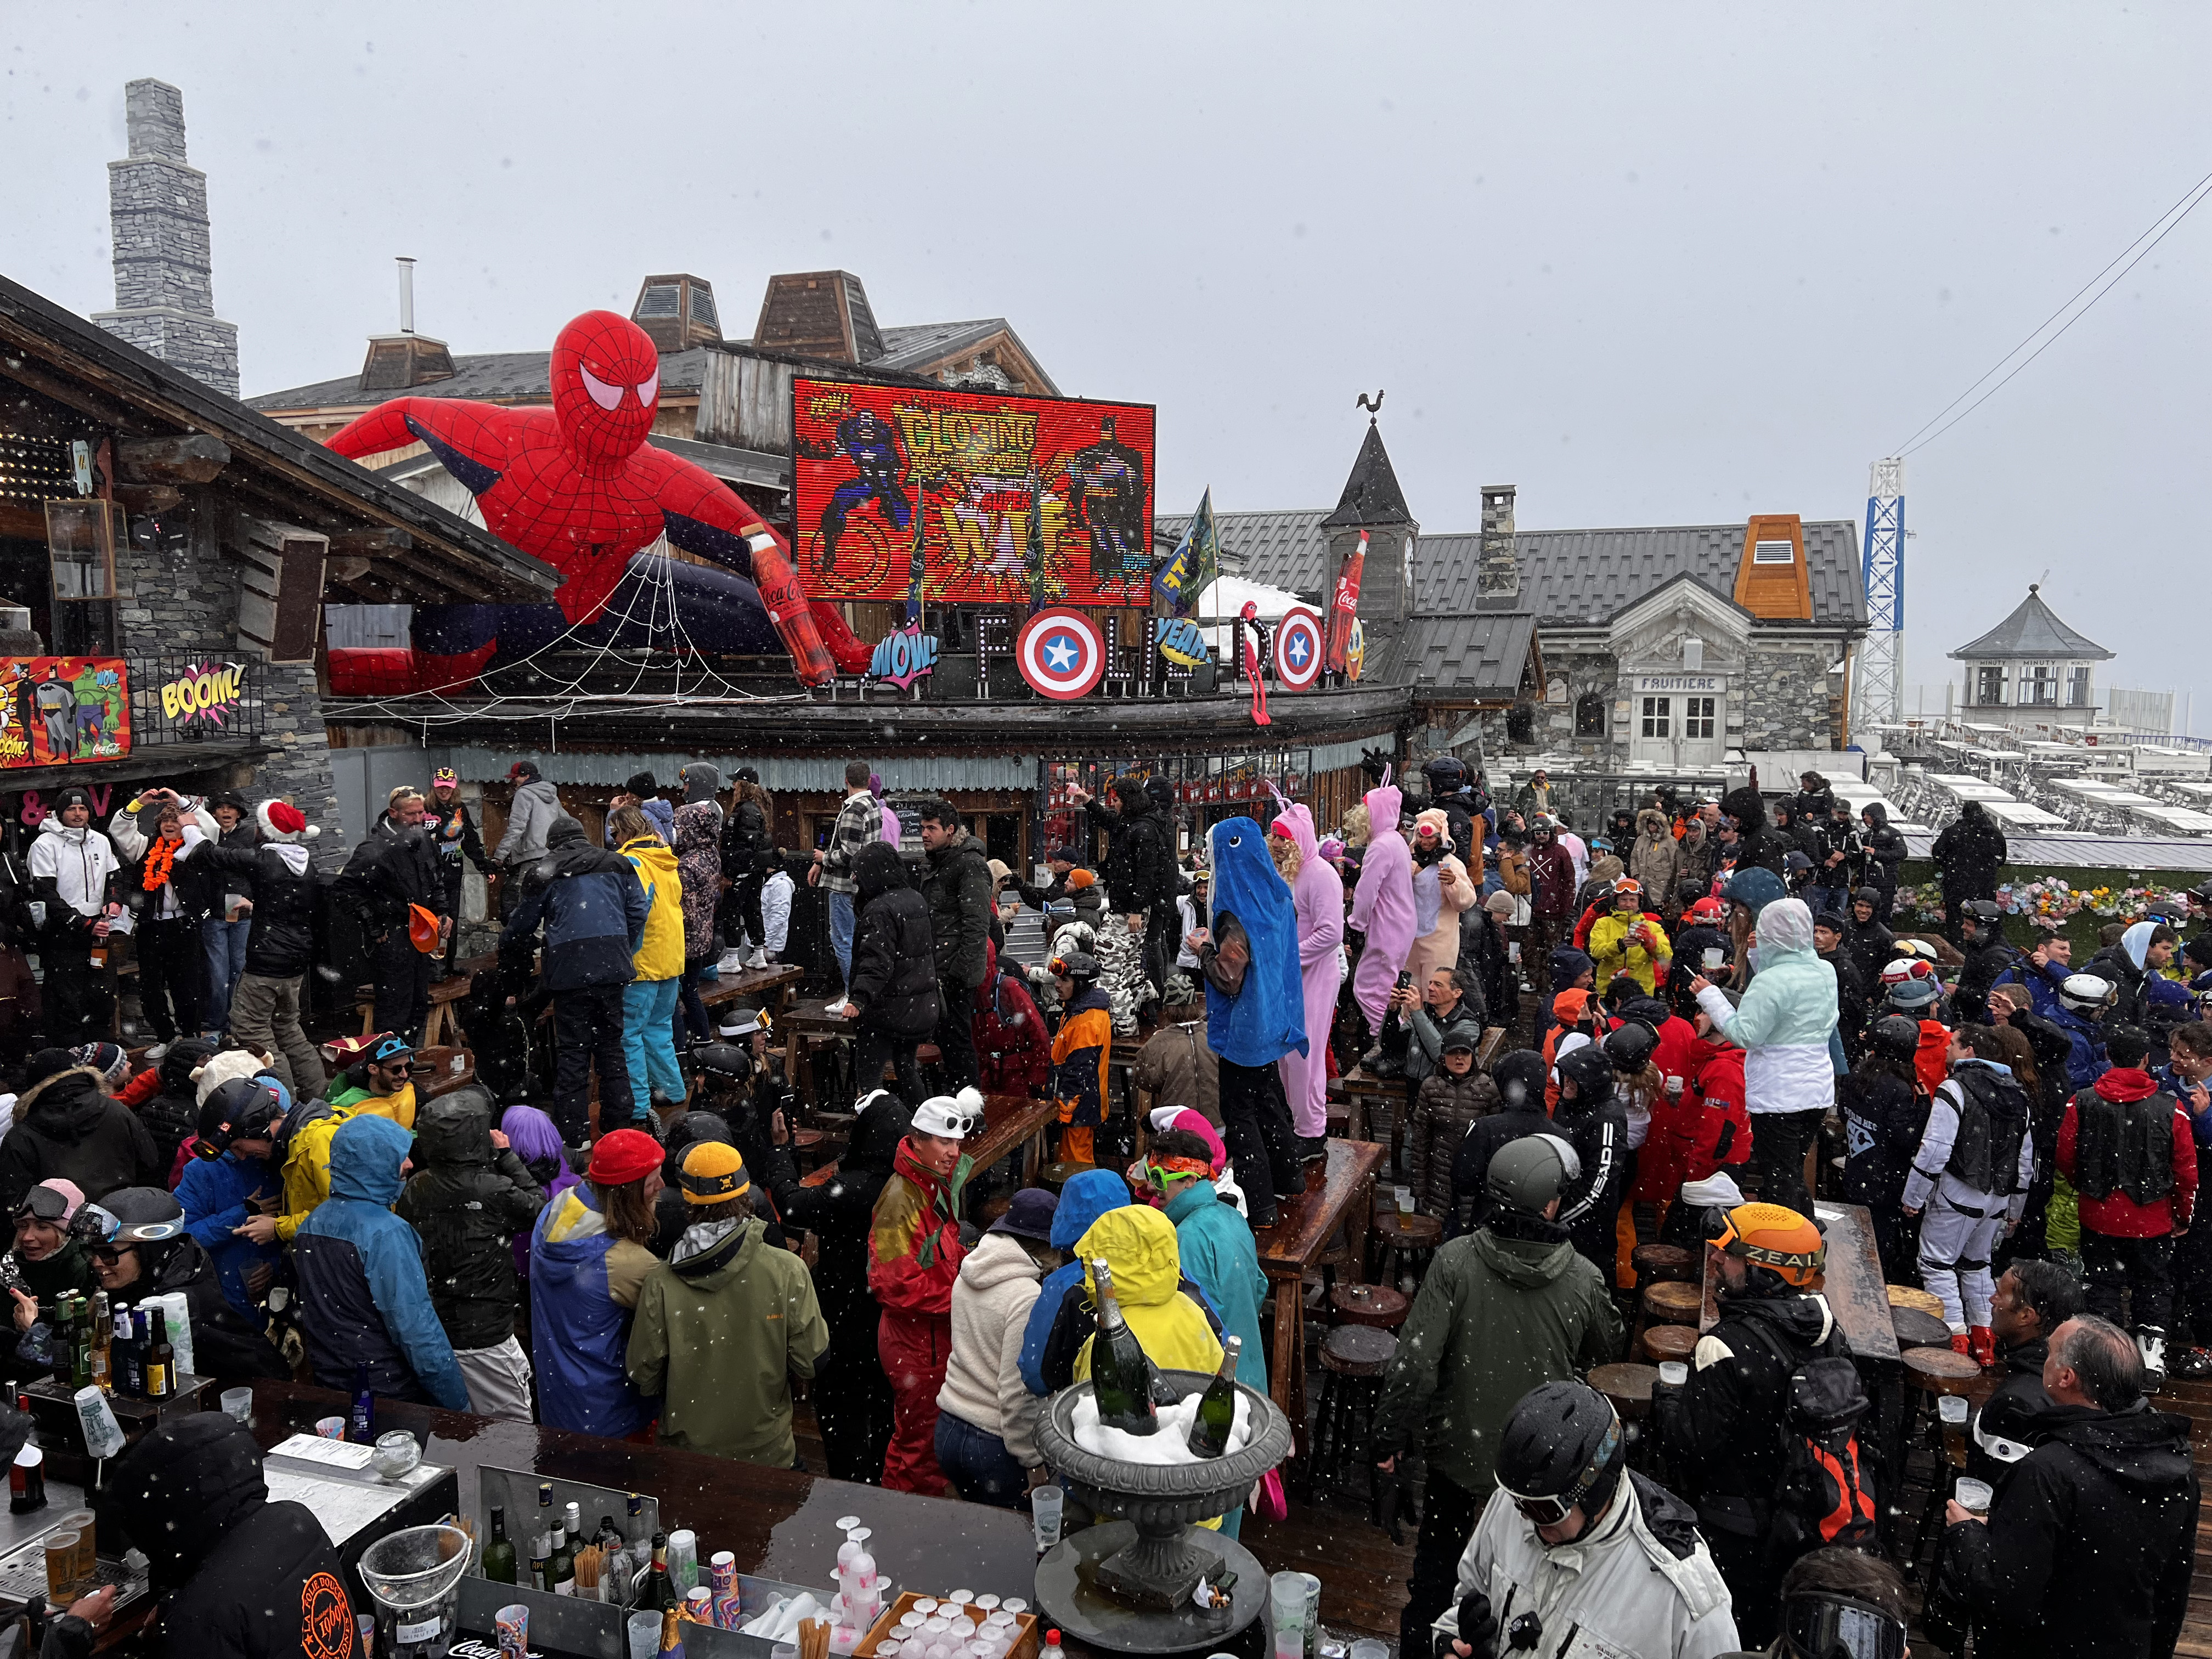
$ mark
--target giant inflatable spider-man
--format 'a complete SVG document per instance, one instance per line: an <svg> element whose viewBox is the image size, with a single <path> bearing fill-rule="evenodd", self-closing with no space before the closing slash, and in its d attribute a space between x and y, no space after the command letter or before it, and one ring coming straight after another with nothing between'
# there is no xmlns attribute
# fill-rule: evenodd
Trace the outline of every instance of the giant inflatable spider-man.
<svg viewBox="0 0 2212 1659"><path fill-rule="evenodd" d="M822 684L838 669L865 671L871 653L832 608L805 599L781 539L742 500L704 469L647 444L658 404L659 364L655 344L634 322L607 311L579 315L559 333L550 359L552 408L507 408L468 400L414 397L394 398L345 426L329 441L335 453L356 459L421 443L476 497L490 532L562 573L556 605L416 605L410 690L450 689L568 636L582 647L679 646L730 653L772 652L779 637L802 684ZM673 547L716 562L717 570L648 552L664 534Z"/></svg>

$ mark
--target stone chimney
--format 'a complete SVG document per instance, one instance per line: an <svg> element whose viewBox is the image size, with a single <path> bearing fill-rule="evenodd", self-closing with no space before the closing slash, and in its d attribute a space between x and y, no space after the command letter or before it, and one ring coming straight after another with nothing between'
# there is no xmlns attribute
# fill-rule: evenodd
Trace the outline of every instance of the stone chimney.
<svg viewBox="0 0 2212 1659"><path fill-rule="evenodd" d="M181 92L167 83L146 78L128 83L125 93L129 159L109 163L116 309L95 313L92 320L109 331L234 398L240 392L236 328L216 316L212 301L210 236L204 173L188 166Z"/></svg>
<svg viewBox="0 0 2212 1659"><path fill-rule="evenodd" d="M1520 581L1515 542L1515 485L1484 486L1481 490L1481 544L1476 611L1511 612L1520 611Z"/></svg>

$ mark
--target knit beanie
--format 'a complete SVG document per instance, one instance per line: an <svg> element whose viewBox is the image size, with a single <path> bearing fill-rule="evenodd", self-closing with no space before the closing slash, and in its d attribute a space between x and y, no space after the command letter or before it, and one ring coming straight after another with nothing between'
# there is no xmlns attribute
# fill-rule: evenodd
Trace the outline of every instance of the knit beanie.
<svg viewBox="0 0 2212 1659"><path fill-rule="evenodd" d="M741 1197L750 1191L751 1184L741 1156L735 1146L715 1141L702 1141L691 1147L685 1154L679 1176L679 1186L687 1201L700 1205L720 1205Z"/></svg>

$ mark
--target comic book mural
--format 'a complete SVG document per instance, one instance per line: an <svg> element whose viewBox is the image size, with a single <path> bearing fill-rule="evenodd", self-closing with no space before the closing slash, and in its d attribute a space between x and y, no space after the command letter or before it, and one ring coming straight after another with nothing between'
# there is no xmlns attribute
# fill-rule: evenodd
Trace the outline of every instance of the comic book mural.
<svg viewBox="0 0 2212 1659"><path fill-rule="evenodd" d="M802 586L816 599L897 601L908 597L913 556L921 556L924 597L932 603L1041 605L1148 605L1152 582L1155 411L1146 405L880 386L799 377L793 382L794 557Z"/></svg>
<svg viewBox="0 0 2212 1659"><path fill-rule="evenodd" d="M128 755L131 744L126 665L118 658L33 657L0 659L0 770L114 759Z"/></svg>

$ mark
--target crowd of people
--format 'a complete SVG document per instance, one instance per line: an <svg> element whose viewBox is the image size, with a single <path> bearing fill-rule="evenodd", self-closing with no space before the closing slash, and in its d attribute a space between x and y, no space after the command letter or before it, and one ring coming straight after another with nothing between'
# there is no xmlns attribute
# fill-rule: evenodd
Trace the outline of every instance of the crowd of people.
<svg viewBox="0 0 2212 1659"><path fill-rule="evenodd" d="M758 779L693 763L671 790L633 778L595 837L530 763L517 763L503 836L488 850L451 773L401 789L333 878L313 868L311 825L290 805L143 791L100 833L67 793L0 907L11 952L38 947L47 1001L0 1151L19 1346L0 1366L25 1376L48 1364L55 1305L77 1291L184 1291L203 1371L272 1376L784 1467L799 1461L793 1395L808 1395L830 1475L1013 1508L1050 1479L1035 1432L1046 1399L1088 1374L1098 1261L1154 1364L1210 1372L1238 1338L1241 1381L1267 1389L1261 1249L1326 1149L1328 1081L1351 1069L1403 1087L1404 1178L1447 1237L1419 1283L1374 1420L1377 1474L1419 1462L1425 1498L1401 1639L1407 1659L1526 1647L1581 1629L1626 1652L1705 1655L1811 1634L1848 1608L1904 1632L1902 1589L1875 1553L1894 1482L1862 1371L1820 1286L1827 1248L1808 1179L1872 1214L1886 1277L1936 1295L1954 1347L2002 1378L1970 1435L1996 1501L1946 1531L1940 1606L2008 1653L2167 1652L2185 1607L2197 1501L2185 1422L2149 1404L2168 1370L2212 1371L2212 1251L2191 1233L2200 1139L2212 1139L2212 1032L2185 976L2212 956L2212 886L2189 918L2137 922L2076 972L2061 940L2016 951L1988 901L2002 851L1973 831L1943 847L1948 937L1901 937L1888 923L1904 843L1873 806L1854 818L1812 774L1793 799L1656 798L1581 836L1540 771L1507 803L1447 756L1412 802L1385 771L1330 835L1298 801L1213 824L1191 844L1157 781L1120 778L1025 883L934 798L893 811L862 761L818 849L783 853ZM702 991L783 951L798 883L821 888L858 1097L799 1101L757 1011L710 1018ZM1722 1317L1653 1404L1654 1480L1588 1371L1625 1357L1639 1243L1714 1250ZM415 1062L430 984L456 966L454 923L466 863L496 878L499 946L474 995L477 1080L433 1096ZM1057 1123L1052 1186L1018 1188L970 1157L989 1093L1048 1100ZM370 1037L311 1040L307 975L332 968L343 915L376 999ZM106 942L133 931L149 1045L136 1059L111 1040ZM844 1123L831 1172L801 1169L801 1109ZM501 1064L501 1032L550 1031L552 1066ZM1013 963L1007 933L1024 908L1040 912L1046 959ZM1139 1037L1133 1119L1109 1066L1116 1036Z"/></svg>

